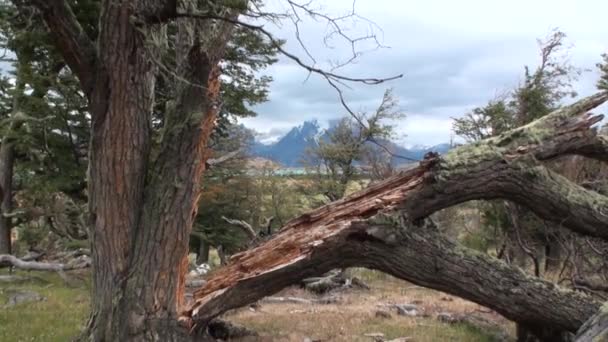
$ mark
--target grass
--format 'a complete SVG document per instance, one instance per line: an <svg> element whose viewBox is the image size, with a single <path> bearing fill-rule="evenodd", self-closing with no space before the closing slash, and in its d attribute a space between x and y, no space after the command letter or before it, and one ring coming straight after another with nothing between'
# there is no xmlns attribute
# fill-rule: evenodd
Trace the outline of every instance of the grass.
<svg viewBox="0 0 608 342"><path fill-rule="evenodd" d="M0 341L10 342L25 341L63 342L71 340L81 332L86 321L89 308L89 284L83 283L76 287L67 287L65 283L57 274L37 272L33 273L17 272L18 275L33 276L39 279L17 285L11 284L0 284ZM45 301L20 304L9 308L3 307L7 300L10 293L16 290L30 290L36 292L45 297Z"/></svg>
<svg viewBox="0 0 608 342"><path fill-rule="evenodd" d="M272 304L263 303L257 311L241 309L228 313L224 318L257 331L261 337L249 341L302 341L306 338L328 341L353 341L372 342L372 338L364 336L369 333L383 333L386 339L409 337L415 342L446 341L470 341L487 342L494 341L493 334L467 324L444 324L435 319L434 314L443 311L458 313L475 311L480 308L476 304L455 298L446 298L445 294L413 286L379 272L353 268L352 273L372 286L372 291L349 291L341 294L342 300L341 304L331 305ZM20 341L69 342L82 331L87 318L89 307L89 282L80 282L78 286L69 287L57 274L37 272L16 272L20 275L39 278L43 281L33 281L17 285L0 284L0 341L7 342ZM391 318L376 318L375 313L379 304L394 303L408 303L416 300L429 317L402 317L393 313ZM18 289L35 291L45 297L46 301L22 304L9 308L3 308L10 292ZM283 291L282 295L305 297L314 296L299 289L291 288ZM502 327L508 327L512 325L503 318L494 314L484 314Z"/></svg>

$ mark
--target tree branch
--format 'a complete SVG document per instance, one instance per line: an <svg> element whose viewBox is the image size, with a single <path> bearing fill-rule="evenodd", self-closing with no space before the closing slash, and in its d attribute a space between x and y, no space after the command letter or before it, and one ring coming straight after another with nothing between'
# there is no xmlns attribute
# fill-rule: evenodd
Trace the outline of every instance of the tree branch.
<svg viewBox="0 0 608 342"><path fill-rule="evenodd" d="M42 14L43 19L46 23L53 38L56 46L74 73L78 76L83 90L87 96L91 95L95 78L97 58L97 51L95 46L91 40L84 31L79 23L70 6L65 0L31 0L31 2ZM13 0L16 6L20 7L15 0Z"/></svg>
<svg viewBox="0 0 608 342"><path fill-rule="evenodd" d="M244 221L240 220L225 218L227 217L223 216L221 218L228 223L237 227L241 228L242 231L246 233L250 240L254 240L258 237L256 233L253 229L251 225Z"/></svg>

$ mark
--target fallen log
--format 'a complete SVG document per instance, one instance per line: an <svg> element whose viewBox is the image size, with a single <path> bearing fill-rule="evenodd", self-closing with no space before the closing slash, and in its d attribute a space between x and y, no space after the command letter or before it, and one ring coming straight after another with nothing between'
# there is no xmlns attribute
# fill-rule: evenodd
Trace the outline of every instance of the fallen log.
<svg viewBox="0 0 608 342"><path fill-rule="evenodd" d="M304 298L294 297L267 297L262 300L262 302L269 303L274 303L274 304L278 303L285 304L283 303L298 304L308 305L317 304L321 304L325 305L330 304L335 304L340 302L340 298L333 296L328 296L328 297L308 299Z"/></svg>
<svg viewBox="0 0 608 342"><path fill-rule="evenodd" d="M25 261L18 258L12 255L0 255L0 264L6 264L13 267L20 269L26 270L49 271L53 271L58 272L79 269L87 268L91 266L91 262L88 257L75 259L67 263L52 263L32 261Z"/></svg>
<svg viewBox="0 0 608 342"><path fill-rule="evenodd" d="M431 154L417 166L339 201L334 202L288 222L274 238L252 249L233 256L229 264L212 275L205 286L193 293L194 303L184 311L183 321L203 327L214 317L230 309L242 306L274 293L307 277L317 276L333 269L358 266L380 270L418 285L443 291L484 305L529 328L548 340L564 331L575 332L599 307L599 303L591 297L561 288L551 283L532 277L493 258L464 248L446 239L436 230L427 227L421 228L418 222L436 211L468 200L504 198L527 207L542 218L559 222L564 227L581 234L608 239L608 199L594 192L585 189L546 168L539 162L567 154L578 154L602 160L608 160L606 139L598 136L592 126L603 119L586 113L608 99L608 93L599 93L556 111L530 124L489 139L455 149L443 157ZM403 214L395 217L381 214L398 210ZM392 217L389 222L377 223L387 217Z"/></svg>

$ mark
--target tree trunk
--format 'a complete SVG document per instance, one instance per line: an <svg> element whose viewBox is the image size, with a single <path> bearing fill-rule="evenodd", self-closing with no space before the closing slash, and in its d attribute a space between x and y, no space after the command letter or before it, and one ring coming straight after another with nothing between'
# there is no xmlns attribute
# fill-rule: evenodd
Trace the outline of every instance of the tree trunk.
<svg viewBox="0 0 608 342"><path fill-rule="evenodd" d="M199 265L204 263L208 263L209 259L210 246L207 242L201 239L200 238L199 245L197 256L197 264Z"/></svg>
<svg viewBox="0 0 608 342"><path fill-rule="evenodd" d="M155 68L144 45L146 37L132 25L131 18L139 1L132 3L124 1L109 1L101 13L99 45L99 62L105 70L98 71L90 101L92 116L92 126L89 161L89 181L88 185L93 273L91 313L87 334L92 341L124 340L124 329L135 322L117 317L117 303L124 296L125 282L130 275L128 270L129 254L133 248L132 234L138 225L143 205L143 197L150 142L150 126L151 110L154 98Z"/></svg>
<svg viewBox="0 0 608 342"><path fill-rule="evenodd" d="M14 148L12 143L5 138L0 147L0 229L0 254L11 254L12 250L11 245L11 218L4 214L9 214L12 210L12 188L14 157Z"/></svg>
<svg viewBox="0 0 608 342"><path fill-rule="evenodd" d="M417 226L397 217L380 215L364 222L353 222L348 229L334 234L327 228L325 236L315 236L317 245L303 242L306 238L290 230L277 236L275 243L233 257L233 263L211 276L206 286L196 292L194 296L196 303L191 314L202 325L217 315L229 309L242 306L260 299L302 279L342 267L364 267L382 271L415 284L449 293L475 302L493 309L508 318L526 325L531 331L551 330L555 336L567 331L574 332L599 308L600 303L588 296L561 288L553 283L529 276L517 268L511 267L496 259L461 246L447 239L432 225ZM282 264L277 265L271 248L287 254L281 258ZM298 255L289 250L289 246L307 246L305 251ZM256 260L267 263L269 267L254 267L253 253L257 255ZM237 268L252 274L234 273Z"/></svg>

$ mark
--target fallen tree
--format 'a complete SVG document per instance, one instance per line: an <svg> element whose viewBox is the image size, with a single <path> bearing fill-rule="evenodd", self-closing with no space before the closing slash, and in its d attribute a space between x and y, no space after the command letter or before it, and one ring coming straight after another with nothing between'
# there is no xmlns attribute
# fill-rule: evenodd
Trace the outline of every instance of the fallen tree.
<svg viewBox="0 0 608 342"><path fill-rule="evenodd" d="M80 269L91 267L91 261L89 257L83 255L66 263L43 262L33 261L28 261L20 259L12 255L0 255L0 264L4 264L13 267L24 270L50 271L59 272Z"/></svg>
<svg viewBox="0 0 608 342"><path fill-rule="evenodd" d="M586 113L608 99L608 93L599 93L556 111L527 125L492 138L458 148L443 156L429 155L418 166L341 200L334 202L288 222L274 238L252 249L233 256L230 264L214 273L205 285L194 293L194 303L183 312L182 320L195 329L204 327L211 319L228 310L248 304L308 277L317 276L335 268L357 266L377 269L422 286L441 290L484 305L527 327L541 338L552 340L565 332L574 332L600 308L600 303L588 296L561 288L549 282L532 277L495 259L464 248L446 239L437 231L421 224L421 220L438 210L469 200L503 198L527 207L540 217L557 222L576 233L608 239L608 198L583 188L544 167L541 162L566 154L577 154L601 160L607 160L606 138L598 135L592 126L602 120L602 116L595 116ZM387 216L382 213L400 211L400 216Z"/></svg>

